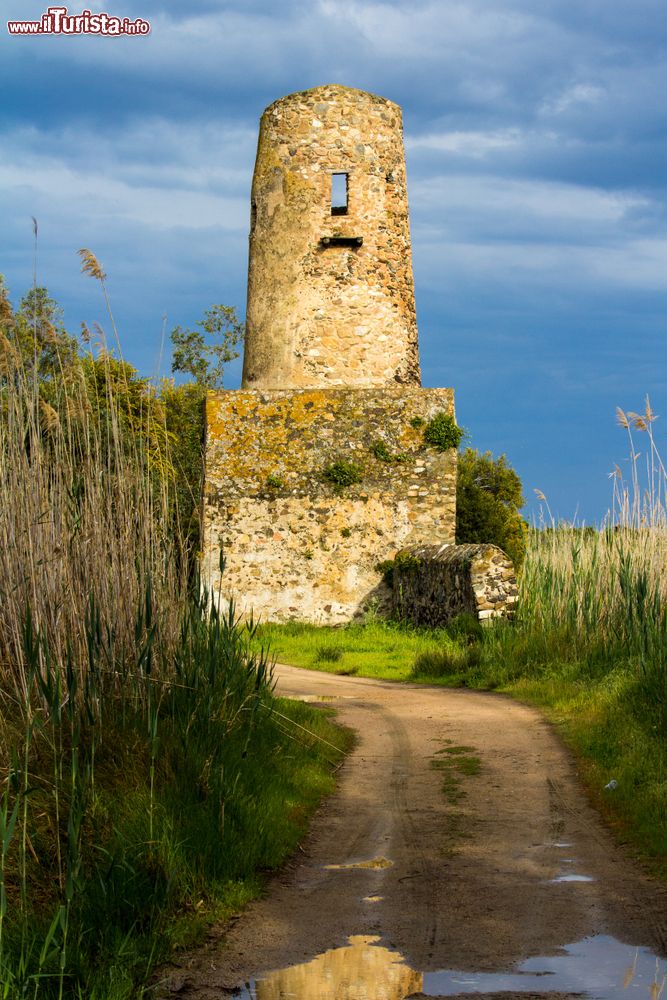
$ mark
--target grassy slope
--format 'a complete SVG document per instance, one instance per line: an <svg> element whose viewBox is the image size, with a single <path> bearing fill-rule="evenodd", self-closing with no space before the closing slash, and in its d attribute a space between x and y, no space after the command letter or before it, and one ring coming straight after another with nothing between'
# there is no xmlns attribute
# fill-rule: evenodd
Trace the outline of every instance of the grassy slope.
<svg viewBox="0 0 667 1000"><path fill-rule="evenodd" d="M412 631L379 622L367 624L354 624L344 627L322 627L301 623L260 626L258 633L262 642L269 645L276 660L297 666L340 674L349 674L401 681L411 679L413 662L417 655L439 649L442 643L453 645L445 632Z"/></svg>
<svg viewBox="0 0 667 1000"><path fill-rule="evenodd" d="M575 753L580 773L592 802L604 816L619 840L636 850L649 864L655 873L667 880L667 747L657 725L643 711L641 705L633 705L632 686L624 669L613 669L603 678L574 677L571 665L562 664L562 673L542 678L521 678L499 687L509 694L537 706L557 725L565 741ZM619 783L616 789L606 792L605 785L613 778Z"/></svg>

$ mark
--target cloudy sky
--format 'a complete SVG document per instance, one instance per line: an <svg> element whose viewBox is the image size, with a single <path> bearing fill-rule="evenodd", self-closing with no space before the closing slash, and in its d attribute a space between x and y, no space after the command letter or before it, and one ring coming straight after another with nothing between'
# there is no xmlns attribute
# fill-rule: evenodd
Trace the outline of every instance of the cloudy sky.
<svg viewBox="0 0 667 1000"><path fill-rule="evenodd" d="M147 375L159 371L162 326L193 325L213 303L233 304L244 314L250 186L259 117L265 106L283 94L334 81L382 94L403 106L423 383L456 388L457 415L476 447L506 456L523 478L528 514L540 516L534 488L543 491L557 516L597 521L612 501L609 474L616 461L627 472L627 443L614 418L615 406L640 411L647 393L657 414L656 436L667 456L667 172L666 31L665 0L415 0L407 3L346 0L237 0L92 0L87 9L151 22L150 35L138 37L9 36L6 19L39 19L48 6L40 0L0 0L0 266L16 303L31 284L33 263L32 215L39 222L38 279L63 306L69 331L105 318L99 287L79 270L78 247L92 248L105 268L126 358ZM239 364L229 372L228 386L239 386Z"/></svg>

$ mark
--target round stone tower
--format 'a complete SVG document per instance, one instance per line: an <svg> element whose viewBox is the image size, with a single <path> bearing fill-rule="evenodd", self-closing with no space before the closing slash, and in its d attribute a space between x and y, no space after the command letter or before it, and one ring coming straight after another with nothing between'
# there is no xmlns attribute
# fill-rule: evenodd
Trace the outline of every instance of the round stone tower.
<svg viewBox="0 0 667 1000"><path fill-rule="evenodd" d="M327 387L370 387L420 383L401 110L393 101L340 85L326 85L284 97L268 107L262 116L252 190L247 322L242 388L264 390Z"/></svg>

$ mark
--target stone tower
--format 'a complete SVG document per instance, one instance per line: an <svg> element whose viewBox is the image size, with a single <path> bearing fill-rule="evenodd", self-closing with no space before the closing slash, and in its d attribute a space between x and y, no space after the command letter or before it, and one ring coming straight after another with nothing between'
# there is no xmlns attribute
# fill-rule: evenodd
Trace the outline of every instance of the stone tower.
<svg viewBox="0 0 667 1000"><path fill-rule="evenodd" d="M243 375L243 388L274 389L293 387L377 386L420 383L401 108L384 98L342 86L330 85L283 97L262 114L252 191L246 346Z"/></svg>
<svg viewBox="0 0 667 1000"><path fill-rule="evenodd" d="M271 105L262 116L252 193L247 325L242 389L208 393L202 572L221 604L235 597L239 611L270 620L300 619L324 623L348 622L370 605L382 609L392 597L380 565L406 546L454 542L457 457L453 448L443 452L429 445L423 430L440 414L454 415L453 390L420 387L405 171L400 108L388 100L342 86L329 85L287 96ZM225 549L225 573L219 574L219 548Z"/></svg>

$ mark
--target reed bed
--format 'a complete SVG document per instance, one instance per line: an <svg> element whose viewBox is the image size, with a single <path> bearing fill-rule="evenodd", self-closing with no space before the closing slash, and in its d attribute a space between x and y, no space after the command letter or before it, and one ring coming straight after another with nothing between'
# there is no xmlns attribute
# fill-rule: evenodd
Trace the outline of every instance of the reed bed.
<svg viewBox="0 0 667 1000"><path fill-rule="evenodd" d="M48 403L26 370L16 370L3 390L0 436L0 675L5 696L26 703L30 686L25 635L27 609L33 630L57 663L72 662L80 697L84 691L89 666L87 621L93 616L103 637L109 683L121 684L122 676L113 680L114 672L133 661L138 640L165 654L174 645L187 582L174 538L168 533L168 480L153 472L151 454L122 430L123 412L105 368L115 363L107 356L94 364L105 383L102 415L98 403L90 400L91 386L84 369L68 373L73 383L55 389L58 398ZM149 580L151 593L150 620L143 621L138 635L137 611L145 602Z"/></svg>
<svg viewBox="0 0 667 1000"><path fill-rule="evenodd" d="M625 481L618 465L613 469L613 505L600 529L550 522L530 532L526 562L520 580L520 611L512 631L532 654L542 646L546 659L563 658L586 662L591 670L606 671L611 663L622 659L646 703L647 710L667 734L667 484L667 474L652 434L655 416L647 399L643 414L617 410L618 422L628 433L630 477ZM638 451L634 431L644 435L645 449ZM508 631L500 630L504 642Z"/></svg>
<svg viewBox="0 0 667 1000"><path fill-rule="evenodd" d="M17 326L5 302L0 335L0 992L2 998L80 997L116 1000L144 995L142 984L174 935L174 927L226 902L231 906L256 889L255 869L277 864L296 841L308 813L327 786L333 736L325 722L288 705L276 713L269 657L263 648L251 650L255 626L236 620L233 607L223 615L199 581L185 539L163 403L148 382L104 348L82 355L48 329L28 329ZM297 804L294 816L285 813L284 798ZM49 364L42 364L51 337Z"/></svg>
<svg viewBox="0 0 667 1000"><path fill-rule="evenodd" d="M584 530L565 526L530 533L526 563L520 584L521 603L517 624L520 631L547 634L562 632L572 646L573 653L599 645L602 649L623 646L629 654L659 653L665 639L665 611L667 595L667 533L660 528Z"/></svg>

